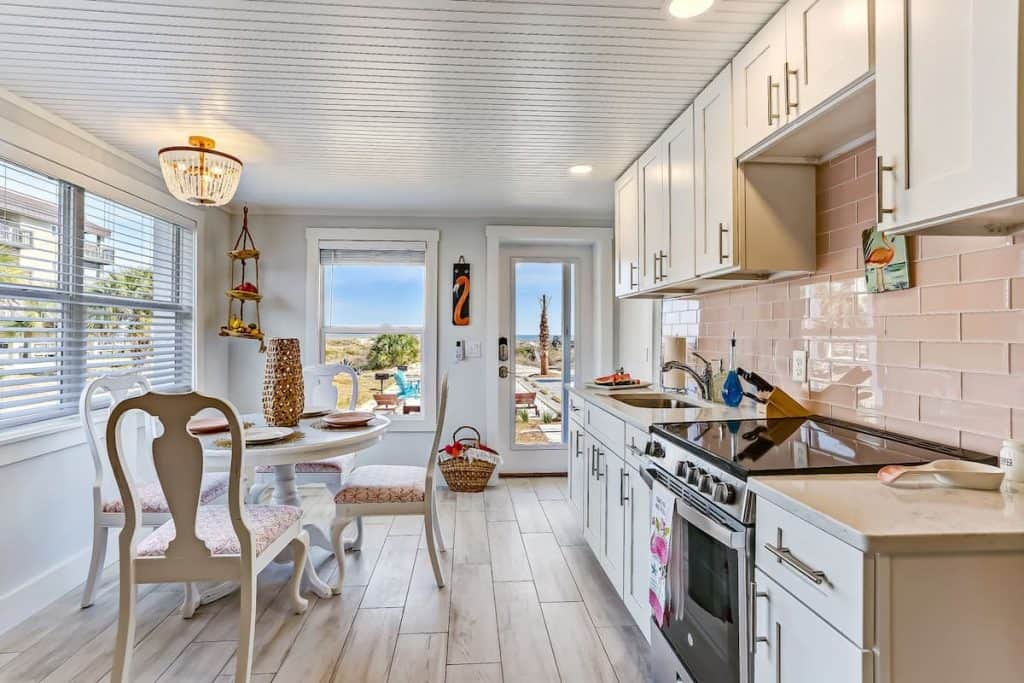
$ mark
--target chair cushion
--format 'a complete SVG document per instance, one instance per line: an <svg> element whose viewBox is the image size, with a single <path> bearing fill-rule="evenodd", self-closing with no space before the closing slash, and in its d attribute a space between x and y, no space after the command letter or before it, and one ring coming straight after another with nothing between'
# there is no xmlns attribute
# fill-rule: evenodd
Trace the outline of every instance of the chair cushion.
<svg viewBox="0 0 1024 683"><path fill-rule="evenodd" d="M298 474L342 474L350 469L356 454L354 453L318 461L299 463L295 464L295 472ZM269 473L273 473L275 467L268 465L256 466L256 472L262 474Z"/></svg>
<svg viewBox="0 0 1024 683"><path fill-rule="evenodd" d="M159 481L148 481L136 485L136 494L140 500L141 508L143 513L169 513L169 508ZM200 494L200 504L205 505L215 500L227 492L228 484L228 473L218 473L203 476ZM108 513L123 513L124 509L122 501L119 496L108 500L103 503L102 511Z"/></svg>
<svg viewBox="0 0 1024 683"><path fill-rule="evenodd" d="M348 475L335 498L336 503L386 503L419 502L425 499L425 481L426 471L424 467L385 465L367 465L355 469Z"/></svg>
<svg viewBox="0 0 1024 683"><path fill-rule="evenodd" d="M259 554L278 538L302 516L301 508L284 505L254 505L245 507L255 553ZM198 511L196 523L196 535L205 542L213 555L238 555L241 551L239 541L231 522L227 505L201 506ZM139 543L137 553L139 557L163 556L175 535L174 520L169 520Z"/></svg>

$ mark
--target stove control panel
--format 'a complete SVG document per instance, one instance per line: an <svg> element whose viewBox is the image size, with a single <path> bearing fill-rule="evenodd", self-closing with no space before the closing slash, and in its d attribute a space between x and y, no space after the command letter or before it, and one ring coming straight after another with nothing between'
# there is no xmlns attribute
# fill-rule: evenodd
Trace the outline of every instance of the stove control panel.
<svg viewBox="0 0 1024 683"><path fill-rule="evenodd" d="M654 435L649 450L652 461L667 472L674 475L687 488L713 503L719 508L738 520L743 521L743 508L746 488L745 481L727 471L671 442Z"/></svg>

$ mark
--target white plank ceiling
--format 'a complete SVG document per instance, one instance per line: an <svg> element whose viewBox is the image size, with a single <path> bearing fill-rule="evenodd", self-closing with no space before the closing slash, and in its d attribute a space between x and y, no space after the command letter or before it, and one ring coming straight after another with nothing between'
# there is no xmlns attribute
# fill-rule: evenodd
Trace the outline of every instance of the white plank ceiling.
<svg viewBox="0 0 1024 683"><path fill-rule="evenodd" d="M199 133L216 138L219 148L239 156L246 164L236 203L266 210L539 217L611 218L612 181L692 99L781 5L783 0L717 0L711 12L690 21L671 20L662 10L663 0L357 0L305 2L282 0L32 0L0 2L0 86L58 115L112 145L155 166L157 149ZM587 179L569 176L568 166L592 163L595 172Z"/></svg>

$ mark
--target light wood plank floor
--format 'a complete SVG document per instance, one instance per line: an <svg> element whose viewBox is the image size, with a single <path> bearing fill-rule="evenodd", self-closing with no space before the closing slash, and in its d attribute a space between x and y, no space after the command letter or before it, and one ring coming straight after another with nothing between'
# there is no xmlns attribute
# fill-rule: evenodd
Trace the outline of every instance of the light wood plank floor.
<svg viewBox="0 0 1024 683"><path fill-rule="evenodd" d="M649 649L572 523L564 477L502 480L482 494L457 494L441 489L439 514L450 551L441 557L448 586L441 590L436 587L422 538L422 524L406 518L368 517L362 552L346 554L347 570L343 595L321 601L307 591L310 607L303 615L291 614L285 588L291 565L272 565L260 575L253 674L254 683L353 683L495 681L538 683L550 681L651 681ZM0 682L95 682L108 680L117 613L117 566L105 571L93 608L79 610L80 590L70 592L0 638ZM176 611L182 593L179 585L141 586L133 673L137 682L229 683L232 679L238 612L237 594L201 608L192 620L182 620ZM323 576L334 579L334 559L316 550Z"/></svg>

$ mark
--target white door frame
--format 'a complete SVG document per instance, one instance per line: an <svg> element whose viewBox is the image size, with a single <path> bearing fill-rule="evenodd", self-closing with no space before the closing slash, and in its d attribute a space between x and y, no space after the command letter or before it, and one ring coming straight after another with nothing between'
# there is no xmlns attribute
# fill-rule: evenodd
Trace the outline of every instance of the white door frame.
<svg viewBox="0 0 1024 683"><path fill-rule="evenodd" d="M580 282L580 288L592 285L589 310L580 309L576 338L586 340L587 353L579 361L577 379L597 376L612 364L614 331L613 326L614 291L613 268L613 232L611 228L587 228L524 226L487 226L485 231L487 244L486 290L487 294L485 344L486 432L497 444L505 436L503 426L504 416L502 396L506 384L498 379L498 369L501 364L498 359L497 342L501 329L501 297L508 295L508 286L502 287L502 270L501 247L514 245L526 247L588 247L592 255L591 283ZM534 452L519 450L500 467L500 471L513 473L566 472L566 459L554 457L545 449ZM515 351L510 343L510 353Z"/></svg>

